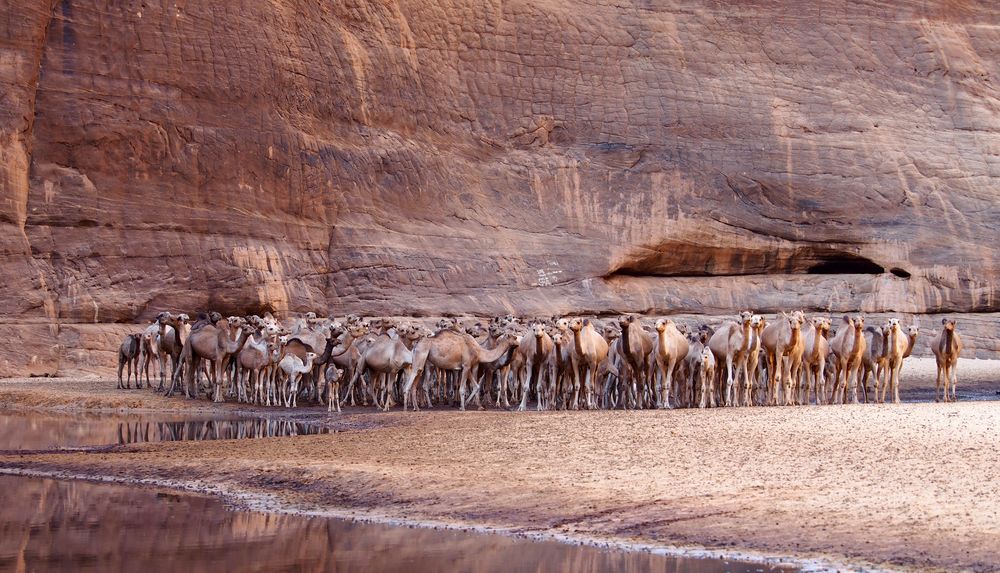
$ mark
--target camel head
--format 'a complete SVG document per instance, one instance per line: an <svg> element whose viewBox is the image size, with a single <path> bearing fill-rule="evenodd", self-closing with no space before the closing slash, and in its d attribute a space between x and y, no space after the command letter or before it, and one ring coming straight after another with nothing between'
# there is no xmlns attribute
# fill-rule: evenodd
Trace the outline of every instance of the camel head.
<svg viewBox="0 0 1000 573"><path fill-rule="evenodd" d="M363 336L368 332L367 328L364 324L359 322L359 323L350 324L347 329L350 336L354 338L359 338Z"/></svg>
<svg viewBox="0 0 1000 573"><path fill-rule="evenodd" d="M589 319L584 319L577 317L569 321L569 327L572 331L577 332L581 331L584 327L590 324Z"/></svg>
<svg viewBox="0 0 1000 573"><path fill-rule="evenodd" d="M172 320L172 316L170 312L163 311L157 314L155 319L157 323L162 324L168 324Z"/></svg>
<svg viewBox="0 0 1000 573"><path fill-rule="evenodd" d="M565 318L554 318L554 324L559 331L566 332L569 328L569 320Z"/></svg>
<svg viewBox="0 0 1000 573"><path fill-rule="evenodd" d="M942 320L943 330L954 332L956 325L956 319L943 318Z"/></svg>
<svg viewBox="0 0 1000 573"><path fill-rule="evenodd" d="M618 318L618 323L623 330L637 323L637 316L629 314L627 315L623 315Z"/></svg>
<svg viewBox="0 0 1000 573"><path fill-rule="evenodd" d="M363 322L363 318L359 315L353 313L346 316L345 321L349 325Z"/></svg>
<svg viewBox="0 0 1000 573"><path fill-rule="evenodd" d="M907 334L911 337L915 338L918 336L920 328L919 326L914 324L907 327Z"/></svg>
<svg viewBox="0 0 1000 573"><path fill-rule="evenodd" d="M551 335L554 345L558 347L562 346L564 344L565 340L563 332L557 331Z"/></svg>
<svg viewBox="0 0 1000 573"><path fill-rule="evenodd" d="M752 311L742 311L739 316L740 320L739 321L741 325L745 326L749 325L752 319L753 315Z"/></svg>
<svg viewBox="0 0 1000 573"><path fill-rule="evenodd" d="M853 326L856 331L863 331L864 327L865 319L863 315L856 315L852 320Z"/></svg>
<svg viewBox="0 0 1000 573"><path fill-rule="evenodd" d="M750 324L751 328L755 329L760 328L764 321L763 316L759 315L752 315L750 319Z"/></svg>
<svg viewBox="0 0 1000 573"><path fill-rule="evenodd" d="M545 326L540 322L534 322L529 327L530 331L534 336L536 338L542 338L546 334L545 330Z"/></svg>
<svg viewBox="0 0 1000 573"><path fill-rule="evenodd" d="M328 325L329 337L338 337L346 331L346 329L343 324L338 321L334 320Z"/></svg>
<svg viewBox="0 0 1000 573"><path fill-rule="evenodd" d="M306 313L305 317L306 321L311 323L316 321L317 319L317 314L314 312L310 311Z"/></svg>
<svg viewBox="0 0 1000 573"><path fill-rule="evenodd" d="M208 316L209 320L213 325L223 320L223 316L219 313L215 311L211 311Z"/></svg>
<svg viewBox="0 0 1000 573"><path fill-rule="evenodd" d="M621 335L621 331L613 325L606 325L603 330L603 334L606 340L610 342L620 337Z"/></svg>
<svg viewBox="0 0 1000 573"><path fill-rule="evenodd" d="M890 318L887 322L886 326L888 330L892 331L893 330L897 330L902 331L902 327L898 318Z"/></svg>
<svg viewBox="0 0 1000 573"><path fill-rule="evenodd" d="M470 335L474 337L478 337L486 334L486 330L480 322L474 324L465 328L465 332Z"/></svg>
<svg viewBox="0 0 1000 573"><path fill-rule="evenodd" d="M672 321L668 319L663 319L661 318L656 321L655 325L655 329L657 332L662 334L667 328L668 324L672 323Z"/></svg>

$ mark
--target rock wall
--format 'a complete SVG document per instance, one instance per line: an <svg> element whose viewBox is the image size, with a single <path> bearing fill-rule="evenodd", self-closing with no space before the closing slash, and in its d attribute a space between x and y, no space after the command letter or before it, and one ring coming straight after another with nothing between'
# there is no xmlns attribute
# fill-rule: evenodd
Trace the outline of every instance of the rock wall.
<svg viewBox="0 0 1000 573"><path fill-rule="evenodd" d="M0 375L56 372L73 362L74 341L106 324L142 322L161 309L398 314L620 312L728 314L739 308L924 313L988 313L1000 311L997 227L1000 162L1000 15L989 2L910 2L648 1L622 2L439 0L316 2L281 0L236 3L195 0L100 2L92 0L12 0L0 6L0 260L5 268L0 310Z"/></svg>

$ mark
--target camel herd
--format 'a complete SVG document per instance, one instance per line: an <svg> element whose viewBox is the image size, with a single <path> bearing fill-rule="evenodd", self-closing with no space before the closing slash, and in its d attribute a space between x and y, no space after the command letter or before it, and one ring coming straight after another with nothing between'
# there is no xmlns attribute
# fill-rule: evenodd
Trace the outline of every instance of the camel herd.
<svg viewBox="0 0 1000 573"><path fill-rule="evenodd" d="M463 411L469 402L525 410L532 401L538 409L654 408L816 404L900 401L901 366L913 350L920 329L893 318L880 326L866 325L864 315L842 316L835 327L831 319L795 311L769 319L747 311L716 327L686 328L665 317L651 322L631 314L603 323L580 317L521 320L511 315L465 324L454 318L438 320L435 331L416 324L350 315L343 322L306 313L305 317L280 321L271 316L224 317L217 313L201 314L193 323L186 314L161 312L143 332L126 336L119 349L118 388L142 387L142 379L151 388L149 369L154 362L159 372L158 391L197 397L201 388L216 402L229 397L245 403L296 407L300 398L323 404L339 412L342 404L373 404L385 411L400 403L403 410L457 403ZM962 344L954 320L946 319L930 344L938 366L935 400L956 399L956 367Z"/></svg>

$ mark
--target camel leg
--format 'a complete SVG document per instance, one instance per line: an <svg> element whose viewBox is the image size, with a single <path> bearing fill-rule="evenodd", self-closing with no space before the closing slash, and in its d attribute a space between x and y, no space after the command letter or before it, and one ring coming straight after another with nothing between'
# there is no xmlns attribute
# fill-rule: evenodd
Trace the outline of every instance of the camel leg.
<svg viewBox="0 0 1000 573"><path fill-rule="evenodd" d="M957 401L957 357L955 362L949 365L949 373L952 378L951 386L952 392L952 402Z"/></svg>
<svg viewBox="0 0 1000 573"><path fill-rule="evenodd" d="M673 359L667 363L665 374L665 382L662 391L662 407L666 409L671 409L670 396L672 390L673 380L673 372L676 366L676 360Z"/></svg>
<svg viewBox="0 0 1000 573"><path fill-rule="evenodd" d="M517 411L525 411L526 409L531 384L534 371L534 362L533 358L529 358L524 365L524 372L520 386L521 388L521 400Z"/></svg>
<svg viewBox="0 0 1000 573"><path fill-rule="evenodd" d="M468 368L463 368L459 374L460 378L459 384L460 410L465 412L468 378L470 373Z"/></svg>
<svg viewBox="0 0 1000 573"><path fill-rule="evenodd" d="M573 397L572 401L570 405L570 409L574 410L578 409L580 388L580 384L579 367L575 363L572 365L573 371Z"/></svg>

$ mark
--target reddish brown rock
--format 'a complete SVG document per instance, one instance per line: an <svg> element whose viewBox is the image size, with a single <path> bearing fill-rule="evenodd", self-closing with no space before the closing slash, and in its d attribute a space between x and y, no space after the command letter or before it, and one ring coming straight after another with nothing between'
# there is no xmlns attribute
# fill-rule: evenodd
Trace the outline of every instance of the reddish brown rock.
<svg viewBox="0 0 1000 573"><path fill-rule="evenodd" d="M0 7L0 257L5 268L0 321L10 334L0 346L0 374L58 369L66 328L144 320L162 308L434 314L445 312L585 312L728 313L737 308L981 313L998 311L997 182L1000 175L1000 18L990 3L760 2L485 2L472 0L330 3L281 1L234 4L204 1L108 4L91 0L13 0Z"/></svg>

